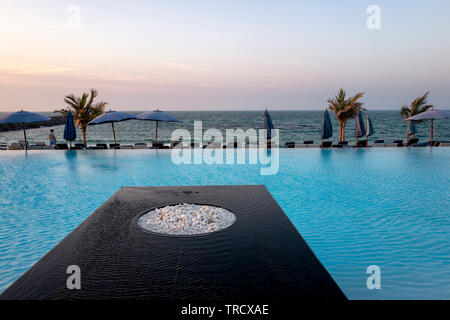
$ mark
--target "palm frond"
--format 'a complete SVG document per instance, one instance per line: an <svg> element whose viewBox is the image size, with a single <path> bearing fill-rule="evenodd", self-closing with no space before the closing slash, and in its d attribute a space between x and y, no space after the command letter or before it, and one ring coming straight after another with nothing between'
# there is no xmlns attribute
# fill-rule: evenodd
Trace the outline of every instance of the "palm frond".
<svg viewBox="0 0 450 320"><path fill-rule="evenodd" d="M64 100L68 105L68 109L61 109L60 111L67 113L69 111L71 111L74 117L74 121L76 126L81 128L83 132L83 136L84 138L88 123L94 119L104 113L105 108L107 104L106 102L102 102L94 103L96 96L97 98L98 93L96 89L91 89L90 93L83 93L81 97L77 97L72 94L66 96Z"/></svg>
<svg viewBox="0 0 450 320"><path fill-rule="evenodd" d="M405 118L409 118L411 114L411 111L409 107L405 105L404 104L401 108L400 114Z"/></svg>
<svg viewBox="0 0 450 320"><path fill-rule="evenodd" d="M403 117L408 118L417 115L430 109L434 108L434 106L430 104L427 104L427 100L430 93L430 91L428 91L423 95L414 99L411 103L409 107L405 105L402 106L401 109L400 113ZM421 121L416 121L416 123L419 123L423 121Z"/></svg>
<svg viewBox="0 0 450 320"><path fill-rule="evenodd" d="M71 110L62 108L60 109L56 109L52 112L55 113L59 113L64 116L68 115L66 114Z"/></svg>

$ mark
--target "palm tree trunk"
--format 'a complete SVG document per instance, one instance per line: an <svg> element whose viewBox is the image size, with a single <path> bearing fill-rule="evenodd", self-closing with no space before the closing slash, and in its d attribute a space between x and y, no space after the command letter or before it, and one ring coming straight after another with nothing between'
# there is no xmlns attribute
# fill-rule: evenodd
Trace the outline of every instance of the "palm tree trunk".
<svg viewBox="0 0 450 320"><path fill-rule="evenodd" d="M339 142L343 141L342 140L342 131L343 125L342 121L339 121L340 127L339 138Z"/></svg>
<svg viewBox="0 0 450 320"><path fill-rule="evenodd" d="M342 132L342 141L345 141L345 133L346 121L343 121Z"/></svg>
<svg viewBox="0 0 450 320"><path fill-rule="evenodd" d="M82 133L83 139L83 144L87 147L86 135L87 127L85 126L81 126Z"/></svg>

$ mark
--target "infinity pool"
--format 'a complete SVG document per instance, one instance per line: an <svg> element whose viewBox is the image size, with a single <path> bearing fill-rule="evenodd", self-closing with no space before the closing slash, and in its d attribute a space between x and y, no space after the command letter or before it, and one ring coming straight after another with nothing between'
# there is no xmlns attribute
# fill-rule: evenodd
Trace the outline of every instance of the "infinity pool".
<svg viewBox="0 0 450 320"><path fill-rule="evenodd" d="M52 151L0 152L0 293L54 246L122 186L264 184L272 194L349 299L450 299L450 199L450 148L388 148L383 149L342 149L322 150L318 149L280 150L280 166L277 175L261 176L259 165L177 165L172 162L169 150ZM378 265L381 270L381 290L369 290L366 285L368 265Z"/></svg>

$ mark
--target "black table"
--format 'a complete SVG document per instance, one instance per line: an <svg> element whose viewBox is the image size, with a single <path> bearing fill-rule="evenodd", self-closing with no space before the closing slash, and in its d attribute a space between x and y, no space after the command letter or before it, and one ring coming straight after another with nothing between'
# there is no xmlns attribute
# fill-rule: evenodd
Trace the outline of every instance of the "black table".
<svg viewBox="0 0 450 320"><path fill-rule="evenodd" d="M160 301L195 300L221 301L229 299L235 301L254 300L273 301L291 301L301 299L345 299L345 296L264 186L190 186L186 187L124 187L117 192L20 278L2 293L1 299L146 299ZM236 216L236 222L226 229L209 234L190 236L172 236L160 235L144 231L136 223L140 215L155 208L184 202L220 206L232 211ZM81 271L81 289L67 289L66 282L69 276L66 272L69 265L78 265Z"/></svg>

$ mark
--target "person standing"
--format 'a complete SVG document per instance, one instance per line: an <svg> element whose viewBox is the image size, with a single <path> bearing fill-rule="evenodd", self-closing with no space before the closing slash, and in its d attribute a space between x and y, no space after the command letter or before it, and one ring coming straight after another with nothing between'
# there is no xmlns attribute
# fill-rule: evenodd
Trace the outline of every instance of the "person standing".
<svg viewBox="0 0 450 320"><path fill-rule="evenodd" d="M49 142L51 146L55 146L57 142L57 140L54 134L54 129L51 129L48 135Z"/></svg>

